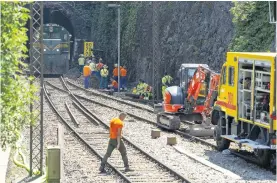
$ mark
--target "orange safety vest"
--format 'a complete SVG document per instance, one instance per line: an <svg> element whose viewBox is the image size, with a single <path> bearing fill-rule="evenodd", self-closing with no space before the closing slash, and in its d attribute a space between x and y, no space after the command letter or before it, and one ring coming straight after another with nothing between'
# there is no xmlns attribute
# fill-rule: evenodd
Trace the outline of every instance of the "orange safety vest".
<svg viewBox="0 0 277 183"><path fill-rule="evenodd" d="M118 83L114 80L112 83L112 85L116 88L118 88Z"/></svg>
<svg viewBox="0 0 277 183"><path fill-rule="evenodd" d="M127 74L127 70L123 68L119 71L121 72L121 76L125 77Z"/></svg>
<svg viewBox="0 0 277 183"><path fill-rule="evenodd" d="M84 66L83 71L84 78L85 77L90 76L91 75L91 71L90 66L86 66L88 65Z"/></svg>
<svg viewBox="0 0 277 183"><path fill-rule="evenodd" d="M118 76L118 67L117 67L113 69L113 76Z"/></svg>

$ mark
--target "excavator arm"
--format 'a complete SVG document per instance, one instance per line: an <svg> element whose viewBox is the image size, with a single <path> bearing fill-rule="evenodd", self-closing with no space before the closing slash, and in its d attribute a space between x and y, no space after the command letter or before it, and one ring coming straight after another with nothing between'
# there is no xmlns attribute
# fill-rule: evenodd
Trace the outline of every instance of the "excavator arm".
<svg viewBox="0 0 277 183"><path fill-rule="evenodd" d="M192 102L193 100L196 101L199 95L200 90L202 85L201 85L202 83L205 79L206 75L203 69L203 67L199 66L195 73L194 74L194 75L189 84L187 95L187 101L188 101Z"/></svg>
<svg viewBox="0 0 277 183"><path fill-rule="evenodd" d="M220 78L220 74L214 73L212 73L210 82L209 87L210 85L209 89L208 96L207 94L206 100L204 104L204 111L207 117L208 116L209 116L211 112L212 108L214 102L217 97L217 91Z"/></svg>

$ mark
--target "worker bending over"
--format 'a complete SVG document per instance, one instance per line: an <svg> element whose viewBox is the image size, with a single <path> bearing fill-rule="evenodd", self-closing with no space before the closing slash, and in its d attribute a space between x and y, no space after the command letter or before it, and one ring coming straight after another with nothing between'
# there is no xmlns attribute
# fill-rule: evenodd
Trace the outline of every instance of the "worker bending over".
<svg viewBox="0 0 277 183"><path fill-rule="evenodd" d="M152 98L152 87L149 85L147 85L146 90L145 90L143 99L146 100L151 100Z"/></svg>
<svg viewBox="0 0 277 183"><path fill-rule="evenodd" d="M100 73L101 77L100 84L100 89L104 89L108 87L108 76L109 74L108 67L109 66L105 65L104 64L103 69L101 69Z"/></svg>
<svg viewBox="0 0 277 183"><path fill-rule="evenodd" d="M123 88L125 90L127 90L127 71L126 66L123 66L120 70L120 86L121 84L120 89Z"/></svg>
<svg viewBox="0 0 277 183"><path fill-rule="evenodd" d="M139 98L143 99L142 98L144 97L146 90L146 89L148 85L148 84L145 83L144 80L140 79L138 84L133 90L133 94L135 94L139 96Z"/></svg>
<svg viewBox="0 0 277 183"><path fill-rule="evenodd" d="M79 70L81 74L83 71L83 70L85 63L85 59L83 54L80 54L79 57L78 62L79 66Z"/></svg>
<svg viewBox="0 0 277 183"><path fill-rule="evenodd" d="M86 62L86 66L84 66L83 70L84 82L84 86L87 90L89 87L89 80L91 73L90 67L88 62L87 64Z"/></svg>
<svg viewBox="0 0 277 183"><path fill-rule="evenodd" d="M111 81L111 85L107 86L112 89L116 92L118 92L118 84L116 80L112 78L109 80Z"/></svg>
<svg viewBox="0 0 277 183"><path fill-rule="evenodd" d="M169 74L168 75L166 71L165 74L163 78L162 79L162 94L164 98L165 89L168 87L172 86L173 79Z"/></svg>

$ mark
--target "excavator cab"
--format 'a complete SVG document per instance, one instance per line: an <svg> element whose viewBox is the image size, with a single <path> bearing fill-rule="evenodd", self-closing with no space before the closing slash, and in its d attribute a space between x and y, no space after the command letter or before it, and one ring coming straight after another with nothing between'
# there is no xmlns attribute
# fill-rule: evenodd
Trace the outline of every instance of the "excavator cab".
<svg viewBox="0 0 277 183"><path fill-rule="evenodd" d="M180 82L179 86L183 89L183 91L187 91L189 86L189 83L193 77L195 72L196 72L198 67L201 66L209 68L208 65L204 64L182 64L180 69L179 72ZM185 98L186 96L186 92L185 93Z"/></svg>

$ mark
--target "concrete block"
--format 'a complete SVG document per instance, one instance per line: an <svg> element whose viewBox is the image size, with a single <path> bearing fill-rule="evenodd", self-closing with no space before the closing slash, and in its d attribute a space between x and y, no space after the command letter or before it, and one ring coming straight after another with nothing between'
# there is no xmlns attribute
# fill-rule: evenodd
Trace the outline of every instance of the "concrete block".
<svg viewBox="0 0 277 183"><path fill-rule="evenodd" d="M160 137L160 130L154 129L155 130L151 130L151 137L154 139Z"/></svg>
<svg viewBox="0 0 277 183"><path fill-rule="evenodd" d="M173 145L177 144L177 140L176 137L167 137L167 145Z"/></svg>

